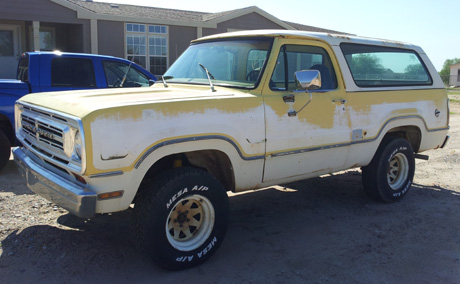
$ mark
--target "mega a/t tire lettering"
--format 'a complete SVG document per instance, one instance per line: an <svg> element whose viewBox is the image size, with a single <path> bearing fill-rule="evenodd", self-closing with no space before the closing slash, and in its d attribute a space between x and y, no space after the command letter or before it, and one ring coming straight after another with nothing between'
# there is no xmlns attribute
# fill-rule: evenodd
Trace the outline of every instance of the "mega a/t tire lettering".
<svg viewBox="0 0 460 284"><path fill-rule="evenodd" d="M202 170L191 168L176 168L161 175L161 178L149 185L145 185L134 208L134 214L135 238L142 250L148 253L158 265L171 270L179 270L197 265L205 261L214 254L224 239L228 225L229 213L229 204L227 194L221 183Z"/></svg>

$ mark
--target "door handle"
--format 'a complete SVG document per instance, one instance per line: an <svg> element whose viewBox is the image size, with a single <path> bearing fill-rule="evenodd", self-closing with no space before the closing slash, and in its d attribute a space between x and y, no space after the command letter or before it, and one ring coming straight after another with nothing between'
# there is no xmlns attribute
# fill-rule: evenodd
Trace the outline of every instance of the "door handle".
<svg viewBox="0 0 460 284"><path fill-rule="evenodd" d="M283 97L283 101L286 103L294 103L295 101L295 96L291 94L287 94L289 95L284 95Z"/></svg>

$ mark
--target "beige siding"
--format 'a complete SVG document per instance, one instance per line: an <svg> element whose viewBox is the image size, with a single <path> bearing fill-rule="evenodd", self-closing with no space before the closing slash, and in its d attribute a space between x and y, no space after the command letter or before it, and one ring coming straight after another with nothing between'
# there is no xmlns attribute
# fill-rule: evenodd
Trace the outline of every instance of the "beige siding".
<svg viewBox="0 0 460 284"><path fill-rule="evenodd" d="M123 22L105 21L99 20L98 23L98 53L102 55L109 55L122 58L125 58L125 43L124 32L125 26Z"/></svg>
<svg viewBox="0 0 460 284"><path fill-rule="evenodd" d="M51 27L55 29L56 49L63 51L76 52L90 52L90 39L89 20L80 20L76 18L76 12L47 0L1 0L0 17L0 23L7 23L13 21L21 25L21 52L31 51L31 27L33 21L39 21L41 27Z"/></svg>
<svg viewBox="0 0 460 284"><path fill-rule="evenodd" d="M197 28L190 27L174 26L169 26L169 66L181 55L190 44L190 40L191 41L197 38Z"/></svg>
<svg viewBox="0 0 460 284"><path fill-rule="evenodd" d="M0 19L35 21L69 23L81 23L84 21L76 19L76 12L47 0L1 0Z"/></svg>

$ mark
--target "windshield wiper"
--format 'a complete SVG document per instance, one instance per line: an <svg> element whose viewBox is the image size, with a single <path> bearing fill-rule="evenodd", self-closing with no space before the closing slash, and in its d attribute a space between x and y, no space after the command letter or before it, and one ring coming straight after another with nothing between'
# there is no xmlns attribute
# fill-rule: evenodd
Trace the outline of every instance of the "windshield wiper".
<svg viewBox="0 0 460 284"><path fill-rule="evenodd" d="M201 64L199 62L199 66L206 72L209 82L212 92L216 92L216 91L212 83L211 78L212 76L212 79L216 79L215 78L208 70L208 69Z"/></svg>

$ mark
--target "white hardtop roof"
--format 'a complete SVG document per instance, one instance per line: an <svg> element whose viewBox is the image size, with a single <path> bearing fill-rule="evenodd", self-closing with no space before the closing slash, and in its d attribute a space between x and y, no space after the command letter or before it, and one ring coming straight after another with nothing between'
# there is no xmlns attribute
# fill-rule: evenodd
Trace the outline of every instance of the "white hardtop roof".
<svg viewBox="0 0 460 284"><path fill-rule="evenodd" d="M314 32L310 32L294 30L252 30L248 31L243 31L224 33L208 36L198 39L193 42L223 38L238 37L250 37L254 36L275 37L281 37L300 38L321 40L328 43L332 46L338 46L342 43L353 43L384 46L402 48L415 50L419 53L424 53L420 47L412 44L389 40L363 37L349 35Z"/></svg>

